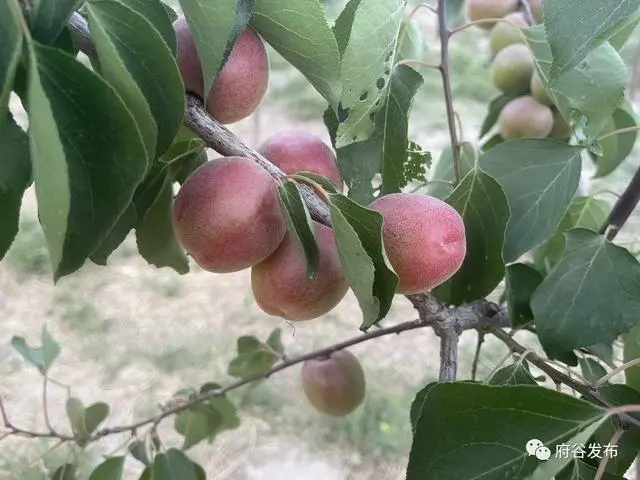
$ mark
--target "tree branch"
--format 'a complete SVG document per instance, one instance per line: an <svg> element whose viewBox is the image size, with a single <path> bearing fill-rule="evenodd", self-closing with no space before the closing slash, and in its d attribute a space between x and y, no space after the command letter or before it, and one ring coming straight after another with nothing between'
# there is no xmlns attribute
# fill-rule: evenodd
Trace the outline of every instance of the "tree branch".
<svg viewBox="0 0 640 480"><path fill-rule="evenodd" d="M614 206L607 219L601 227L600 233L605 234L608 240L612 241L620 230L624 225L640 201L640 166L629 183L614 205Z"/></svg>

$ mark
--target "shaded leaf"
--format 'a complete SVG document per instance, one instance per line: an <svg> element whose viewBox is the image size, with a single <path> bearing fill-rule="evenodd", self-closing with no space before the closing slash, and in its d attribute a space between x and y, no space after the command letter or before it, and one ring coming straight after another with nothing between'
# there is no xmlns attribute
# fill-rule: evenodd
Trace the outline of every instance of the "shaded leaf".
<svg viewBox="0 0 640 480"><path fill-rule="evenodd" d="M511 321L513 327L517 327L525 324L533 320L533 315L530 305L530 300L533 293L543 280L542 275L536 270L527 264L519 263L515 263L506 267L505 278L505 290L508 309Z"/></svg>
<svg viewBox="0 0 640 480"><path fill-rule="evenodd" d="M597 468L590 465L580 460L575 460L564 470L556 477L556 480L593 480L596 478ZM624 477L615 475L605 472L600 478L600 480L624 480Z"/></svg>
<svg viewBox="0 0 640 480"><path fill-rule="evenodd" d="M607 372L601 364L596 361L588 357L579 358L579 363L582 375L589 383L593 385L597 383L599 379L603 377Z"/></svg>
<svg viewBox="0 0 640 480"><path fill-rule="evenodd" d="M399 34L396 57L396 61L400 61L408 59L415 60L423 60L427 49L421 31L419 22L414 17L408 21L405 19L402 20Z"/></svg>
<svg viewBox="0 0 640 480"><path fill-rule="evenodd" d="M152 480L198 480L196 474L196 469L193 462L181 451L175 448L170 448L165 452L159 453L154 460L153 473Z"/></svg>
<svg viewBox="0 0 640 480"><path fill-rule="evenodd" d="M509 206L505 194L500 186L492 177L481 170L474 168L445 200L459 212L464 222L466 238L466 255L460 268L450 279L433 289L433 294L445 304L457 305L484 297L494 290L504 276L504 265L502 254L505 230L509 216Z"/></svg>
<svg viewBox="0 0 640 480"><path fill-rule="evenodd" d="M429 180L434 183L429 183L426 189L425 193L438 198L444 199L452 193L454 187L439 182L455 182L455 177L454 164L452 152L450 147L446 147L431 172ZM468 143L464 143L460 149L461 173L463 179L475 166L475 152L473 146Z"/></svg>
<svg viewBox="0 0 640 480"><path fill-rule="evenodd" d="M2 218L2 227L0 231L0 260L4 257L11 246L19 230L19 222L22 199L25 191L31 183L31 168L28 136L15 122L11 114L7 112L5 121L0 123L0 182L0 218ZM4 110L0 103L0 111ZM2 53L0 52L0 62Z"/></svg>
<svg viewBox="0 0 640 480"><path fill-rule="evenodd" d="M638 131L632 131L612 136L602 141L601 144L603 151L601 156L596 156L590 151L590 155L596 166L595 178L602 177L610 174L629 156L633 149L638 135ZM624 108L620 108L614 111L612 115L610 128L601 132L601 135L623 129L637 126L637 119L632 107L627 103Z"/></svg>
<svg viewBox="0 0 640 480"><path fill-rule="evenodd" d="M505 366L496 371L488 381L488 385L537 385L536 381L531 374L529 368L528 364L525 359L521 359L518 362Z"/></svg>
<svg viewBox="0 0 640 480"><path fill-rule="evenodd" d="M491 130L498 120L500 114L502 110L514 97L509 96L503 94L491 100L489 104L488 111L483 121L479 135L479 139L483 137Z"/></svg>
<svg viewBox="0 0 640 480"><path fill-rule="evenodd" d="M330 213L339 256L345 277L357 299L363 315L360 330L366 330L386 316L391 306L398 282L398 278L391 266L384 250L382 236L382 216L379 212L365 208L341 194L329 194Z"/></svg>
<svg viewBox="0 0 640 480"><path fill-rule="evenodd" d="M98 402L91 405L86 409L85 414L85 424L89 433L93 433L97 428L107 417L109 413L109 406L104 402Z"/></svg>
<svg viewBox="0 0 640 480"><path fill-rule="evenodd" d="M90 475L88 480L122 480L124 473L125 456L119 456L117 457L112 457L106 460L96 467Z"/></svg>
<svg viewBox="0 0 640 480"><path fill-rule="evenodd" d="M20 25L20 17L21 13L15 3L10 1L0 2L0 44L3 48L0 48L0 130L3 126L8 109L10 94L13 86L14 78L19 62L22 50L23 35ZM0 134L3 134L1 129ZM2 145L0 142L0 149Z"/></svg>
<svg viewBox="0 0 640 480"><path fill-rule="evenodd" d="M89 432L86 425L86 412L82 401L74 396L67 399L65 405L66 413L75 435L81 437L85 437L89 435Z"/></svg>
<svg viewBox="0 0 640 480"><path fill-rule="evenodd" d="M340 57L342 57L347 46L348 45L355 14L360 4L361 0L349 0L341 11L332 28L333 33L336 39Z"/></svg>
<svg viewBox="0 0 640 480"><path fill-rule="evenodd" d="M47 372L50 368L56 359L59 355L61 350L59 343L54 340L45 324L42 329L41 335L42 345L42 356L44 371Z"/></svg>
<svg viewBox="0 0 640 480"><path fill-rule="evenodd" d="M294 174L297 176L307 178L320 186L324 190L329 193L339 193L337 187L332 180L326 177L316 173L312 172L301 171Z"/></svg>
<svg viewBox="0 0 640 480"><path fill-rule="evenodd" d="M437 384L437 382L433 382L428 384L416 394L410 408L410 421L412 428L412 433L415 434L415 429L422 412L422 406L426 397L429 393L432 387Z"/></svg>
<svg viewBox="0 0 640 480"><path fill-rule="evenodd" d="M133 457L145 465L149 467L152 463L149 454L146 442L143 440L137 440L128 445L128 450Z"/></svg>
<svg viewBox="0 0 640 480"><path fill-rule="evenodd" d="M549 238L555 231L570 203L578 187L581 168L581 148L550 140L540 139L520 139L503 143L484 153L480 158L480 167L494 178L499 183L507 197L510 209L510 216L507 226L504 243L503 256L506 263L516 261L521 255Z"/></svg>
<svg viewBox="0 0 640 480"><path fill-rule="evenodd" d="M55 471L51 476L51 480L77 480L77 470L76 466L70 463L65 463L59 467Z"/></svg>
<svg viewBox="0 0 640 480"><path fill-rule="evenodd" d="M177 17L172 18L171 11L171 7L166 5L160 0L121 0L129 7L138 13L149 22L160 34L174 56L176 55L177 49L177 40L172 23Z"/></svg>
<svg viewBox="0 0 640 480"><path fill-rule="evenodd" d="M266 343L261 342L256 336L242 336L237 339L237 356L229 363L228 370L228 374L235 377L246 378L263 372L269 369L280 359L284 349L278 339L278 334L273 330Z"/></svg>
<svg viewBox="0 0 640 480"><path fill-rule="evenodd" d="M11 343L12 347L28 362L37 367L41 374L45 376L60 352L60 346L51 336L45 324L42 330L41 338L42 340L42 346L38 347L33 347L29 346L24 338L20 336L13 336Z"/></svg>
<svg viewBox="0 0 640 480"><path fill-rule="evenodd" d="M35 45L30 55L28 98L31 152L40 222L43 226L56 281L80 268L91 253L106 237L122 213L127 209L137 185L143 178L146 166L145 151L133 117L115 91L98 76L78 62L72 56L54 48Z"/></svg>
<svg viewBox="0 0 640 480"><path fill-rule="evenodd" d="M605 412L591 403L546 388L526 385L510 386L492 386L461 382L457 383L440 383L433 386L423 401L422 411L416 426L407 472L407 480L431 478L444 478L522 479L535 470L539 462L532 456L528 456L525 447L528 441L535 438L554 451L555 445L570 438L588 426L605 418Z"/></svg>
<svg viewBox="0 0 640 480"><path fill-rule="evenodd" d="M628 333L624 335L624 342L623 359L624 363L640 358L640 325L632 328ZM625 371L626 384L630 387L640 392L640 363L627 368Z"/></svg>
<svg viewBox="0 0 640 480"><path fill-rule="evenodd" d="M311 84L332 106L336 107L340 97L341 86L340 81L340 57L337 43L327 20L324 9L318 0L297 0L293 3L289 0L255 0L251 24L275 50L304 75Z"/></svg>
<svg viewBox="0 0 640 480"><path fill-rule="evenodd" d="M538 336L547 354L553 359L558 353L602 342L610 342L619 335L630 330L639 320L636 314L640 309L640 264L627 250L611 243L601 235L587 229L577 228L566 232L566 247L563 257L534 293L531 302Z"/></svg>
<svg viewBox="0 0 640 480"><path fill-rule="evenodd" d="M389 87L396 43L403 14L405 1L399 0L361 0L356 8L347 45L342 56L341 80L342 88L339 105L335 108L340 122L337 129L335 144L337 148L344 147L352 143L366 141L375 131L375 113L384 107L382 103Z"/></svg>
<svg viewBox="0 0 640 480"><path fill-rule="evenodd" d="M186 450L196 445L202 441L214 435L222 424L222 415L216 410L212 408L207 404L202 404L194 407L177 415L174 424L176 431L184 437L184 442L182 448Z"/></svg>
<svg viewBox="0 0 640 480"><path fill-rule="evenodd" d="M69 18L82 2L82 0L58 0L54 1L40 0L35 2L34 6L30 13L30 31L33 38L38 42L44 44L52 44L64 29Z"/></svg>
<svg viewBox="0 0 640 480"><path fill-rule="evenodd" d="M319 263L319 249L315 237L313 222L307 207L301 195L296 182L292 180L285 180L278 183L278 190L280 205L286 221L288 234L291 236L299 251L305 257L306 269L306 274L308 278L315 278Z"/></svg>

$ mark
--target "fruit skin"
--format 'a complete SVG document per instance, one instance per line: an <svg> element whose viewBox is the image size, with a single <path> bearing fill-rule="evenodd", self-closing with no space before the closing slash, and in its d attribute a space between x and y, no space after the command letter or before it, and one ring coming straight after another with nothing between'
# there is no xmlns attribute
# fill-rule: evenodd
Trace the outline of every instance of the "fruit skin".
<svg viewBox="0 0 640 480"><path fill-rule="evenodd" d="M501 18L517 10L519 4L519 0L467 0L467 17L469 21L473 21L491 18ZM491 29L494 24L487 22L489 23L478 24L478 27L487 30Z"/></svg>
<svg viewBox="0 0 640 480"><path fill-rule="evenodd" d="M258 107L266 93L269 80L269 64L267 52L263 40L255 31L248 26L238 37L224 65L216 79L205 103L208 112L221 123L226 124L234 123L247 117ZM179 17L173 24L177 42L177 62L187 91L193 92L203 98L203 74L195 43L192 37L185 17Z"/></svg>
<svg viewBox="0 0 640 480"><path fill-rule="evenodd" d="M356 356L347 350L340 350L333 353L328 357L312 359L304 363L301 372L301 381L303 390L309 402L319 411L331 416L342 417L354 411L364 400L366 385L365 375L361 365Z"/></svg>
<svg viewBox="0 0 640 480"><path fill-rule="evenodd" d="M489 33L490 50L494 56L509 45L520 43L524 44L526 41L520 29L503 22L496 23ZM522 12L512 12L503 18L521 27L527 27L527 22Z"/></svg>
<svg viewBox="0 0 640 480"><path fill-rule="evenodd" d="M266 258L278 248L286 232L286 224L279 204L276 181L264 170L251 160L243 157L222 157L205 163L192 173L180 189L175 199L172 215L173 228L179 242L203 269L219 273L239 271L252 266Z"/></svg>
<svg viewBox="0 0 640 480"><path fill-rule="evenodd" d="M552 129L549 135L549 137L560 140L567 140L571 137L572 131L571 127L557 110L553 111L554 121Z"/></svg>
<svg viewBox="0 0 640 480"><path fill-rule="evenodd" d="M336 156L327 144L323 142L321 138L309 132L301 130L290 129L278 132L267 138L258 148L258 152L282 169L287 175L302 171L307 171L319 174L329 178L337 187L340 192L343 188L343 181L337 163Z"/></svg>
<svg viewBox="0 0 640 480"><path fill-rule="evenodd" d="M548 94L546 89L543 84L537 70L534 70L531 80L530 86L531 94L537 101L545 105L549 106L553 106L553 101Z"/></svg>
<svg viewBox="0 0 640 480"><path fill-rule="evenodd" d="M313 221L316 240L319 250L319 263L315 278L309 279L306 275L306 263L303 253L294 241L290 233L286 234L284 239L276 251L263 261L253 267L251 273L251 282L254 298L259 307L267 314L284 318L290 321L301 321L316 318L329 312L343 299L349 288L342 269L332 228Z"/></svg>
<svg viewBox="0 0 640 480"><path fill-rule="evenodd" d="M543 9L542 4L543 0L530 0L530 4L533 17L537 24L543 23Z"/></svg>
<svg viewBox="0 0 640 480"><path fill-rule="evenodd" d="M501 136L506 140L521 138L543 138L548 136L551 131L554 119L552 110L547 106L540 103L531 96L522 96L512 100L506 104L499 116L498 123Z"/></svg>
<svg viewBox="0 0 640 480"><path fill-rule="evenodd" d="M399 279L396 293L409 294L425 292L444 282L456 273L461 266L466 255L466 233L464 224L460 215L452 206L437 198L427 195L408 193L392 193L376 199L368 207L383 214L383 241L388 258Z"/></svg>
<svg viewBox="0 0 640 480"><path fill-rule="evenodd" d="M533 57L528 47L522 44L513 44L506 47L499 52L494 59L491 66L491 75L494 86L506 94L513 95L518 95L529 91L531 79L534 71L534 64Z"/></svg>

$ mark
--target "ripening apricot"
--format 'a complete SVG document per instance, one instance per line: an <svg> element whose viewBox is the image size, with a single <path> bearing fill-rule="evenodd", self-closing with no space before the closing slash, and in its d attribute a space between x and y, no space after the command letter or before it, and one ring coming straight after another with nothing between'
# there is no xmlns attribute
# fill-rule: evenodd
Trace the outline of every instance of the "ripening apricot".
<svg viewBox="0 0 640 480"><path fill-rule="evenodd" d="M521 138L543 138L549 135L552 129L554 120L552 110L547 106L540 103L531 96L522 96L514 99L507 103L501 112L498 121L500 134L506 140Z"/></svg>
<svg viewBox="0 0 640 480"><path fill-rule="evenodd" d="M302 171L317 173L330 179L341 192L343 183L334 152L321 138L309 132L293 129L281 131L270 136L258 147L258 152L280 168L287 174L292 174Z"/></svg>
<svg viewBox="0 0 640 480"><path fill-rule="evenodd" d="M501 50L510 45L520 43L525 43L526 40L520 29L512 25L505 22L498 22L491 30L489 35L490 49L493 55L498 54ZM519 27L527 27L527 22L522 12L514 12L505 16L504 19Z"/></svg>
<svg viewBox="0 0 640 480"><path fill-rule="evenodd" d="M519 4L519 0L467 0L467 16L469 21L473 21L494 18L500 18L517 10ZM494 23L487 22L478 24L479 27L487 30L491 29Z"/></svg>
<svg viewBox="0 0 640 480"><path fill-rule="evenodd" d="M495 57L491 66L491 75L494 86L506 94L513 95L518 95L529 91L531 79L534 71L534 61L531 52L527 46L523 44L511 44L500 51Z"/></svg>
<svg viewBox="0 0 640 480"><path fill-rule="evenodd" d="M205 103L208 112L222 124L234 123L245 118L253 112L261 102L267 90L269 78L269 64L267 52L263 40L255 31L248 26L238 37L224 65L216 79ZM177 61L186 89L204 98L203 75L199 56L185 17L179 17L173 25L177 41Z"/></svg>
<svg viewBox="0 0 640 480"><path fill-rule="evenodd" d="M392 193L379 198L370 203L369 208L380 212L383 217L383 241L388 258L399 279L396 292L402 294L410 294L428 291L447 280L460 269L466 254L466 235L464 223L460 215L452 206L437 198L426 195L410 193Z"/></svg>
<svg viewBox="0 0 640 480"><path fill-rule="evenodd" d="M173 226L178 241L204 270L221 273L238 271L253 266L266 258L276 250L283 239L286 231L285 221L279 204L276 180L249 158L238 157L224 157L206 162L192 173L180 189L175 199L172 216Z"/></svg>
<svg viewBox="0 0 640 480"><path fill-rule="evenodd" d="M321 357L309 360L304 363L301 372L301 381L303 390L310 404L319 411L331 416L342 417L352 412L361 404L364 399L366 387L366 382L364 372L356 356L347 350L339 350L326 357Z"/></svg>
<svg viewBox="0 0 640 480"><path fill-rule="evenodd" d="M553 126L551 132L549 133L549 137L560 140L569 140L572 134L572 129L571 127L557 109L553 113L554 119Z"/></svg>
<svg viewBox="0 0 640 480"><path fill-rule="evenodd" d="M316 241L319 251L319 263L315 278L306 277L306 262L302 252L288 232L278 249L270 256L252 268L251 277L252 290L257 304L267 314L284 318L290 321L310 320L325 314L334 308L345 296L349 287L343 273L332 229L313 221Z"/></svg>
<svg viewBox="0 0 640 480"><path fill-rule="evenodd" d="M549 106L553 105L553 101L549 95L541 79L537 70L534 70L531 80L530 86L531 94L537 101L545 105Z"/></svg>

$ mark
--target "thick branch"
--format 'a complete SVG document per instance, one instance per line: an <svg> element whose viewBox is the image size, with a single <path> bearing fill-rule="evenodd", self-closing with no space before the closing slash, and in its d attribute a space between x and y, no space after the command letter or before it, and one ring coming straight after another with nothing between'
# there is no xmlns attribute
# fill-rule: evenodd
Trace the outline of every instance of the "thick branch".
<svg viewBox="0 0 640 480"><path fill-rule="evenodd" d="M640 166L635 174L620 197L619 197L614 206L607 219L601 228L600 234L606 233L609 241L613 240L617 234L624 225L640 201Z"/></svg>

